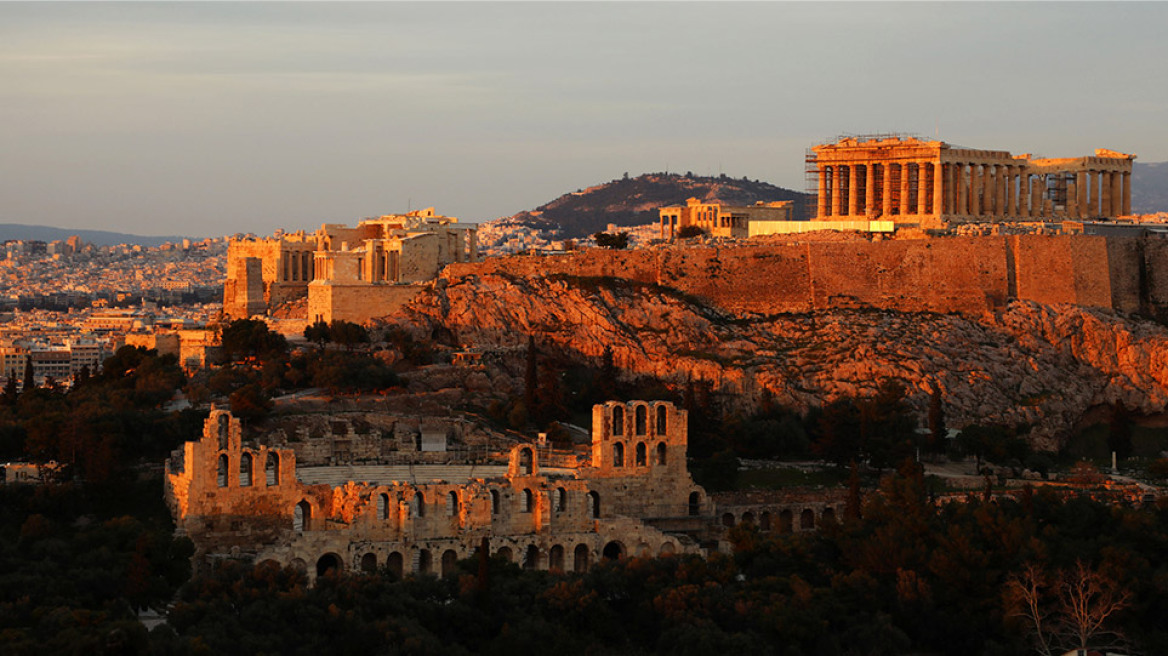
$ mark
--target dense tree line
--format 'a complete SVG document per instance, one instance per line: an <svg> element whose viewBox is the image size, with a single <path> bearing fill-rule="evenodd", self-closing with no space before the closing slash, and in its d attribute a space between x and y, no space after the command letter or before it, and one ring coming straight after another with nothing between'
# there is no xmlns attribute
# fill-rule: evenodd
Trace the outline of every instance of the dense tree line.
<svg viewBox="0 0 1168 656"><path fill-rule="evenodd" d="M582 575L524 571L493 558L485 568L473 558L462 563L459 575L443 581L427 575L398 580L392 574L326 575L312 588L297 570L229 563L184 588L170 616L171 628L154 634L155 648L172 653L344 653L525 654L651 653L706 654L729 650L744 654L1023 654L1078 647L1124 646L1137 654L1168 651L1168 630L1159 622L1168 605L1168 508L1140 509L1107 506L1087 499L1064 499L1042 491L1016 501L951 503L940 509L929 502L919 470L908 466L886 480L881 494L869 494L858 517L825 524L817 534L765 534L745 524L731 530L734 555L705 558L687 556L605 562ZM1071 613L1069 582L1090 584L1085 607L1099 622L1089 629ZM1048 622L1046 631L1036 631L1026 609L1035 607Z"/></svg>

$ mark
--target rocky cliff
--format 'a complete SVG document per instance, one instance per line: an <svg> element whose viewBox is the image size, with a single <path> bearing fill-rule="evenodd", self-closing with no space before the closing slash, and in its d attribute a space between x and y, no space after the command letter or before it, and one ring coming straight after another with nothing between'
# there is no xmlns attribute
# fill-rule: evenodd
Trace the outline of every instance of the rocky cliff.
<svg viewBox="0 0 1168 656"><path fill-rule="evenodd" d="M531 333L545 346L597 359L610 346L618 366L628 375L648 375L682 385L688 379L708 381L727 403L749 408L768 389L779 402L803 409L838 397L870 394L885 379L901 380L922 415L932 390L941 390L950 427L977 422L997 422L1035 426L1032 436L1039 445L1054 446L1090 406L1117 401L1144 412L1161 412L1168 403L1168 331L1153 322L1124 317L1111 310L1015 301L982 316L842 308L770 315L715 307L669 287L617 278L523 275L492 272L444 280L403 310L397 317L428 334L438 329L449 331L456 343L489 349L523 346Z"/></svg>

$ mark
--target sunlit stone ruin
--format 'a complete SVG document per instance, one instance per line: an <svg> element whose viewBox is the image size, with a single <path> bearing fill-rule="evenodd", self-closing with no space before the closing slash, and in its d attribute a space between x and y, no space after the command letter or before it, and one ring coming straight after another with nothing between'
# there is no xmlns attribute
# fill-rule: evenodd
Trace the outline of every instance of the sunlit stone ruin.
<svg viewBox="0 0 1168 656"><path fill-rule="evenodd" d="M407 453L384 464L332 460L332 466L298 468L296 449L244 442L239 421L225 410L212 409L200 440L188 442L166 462L165 497L180 531L196 543L195 567L204 568L217 559L234 558L299 567L315 577L329 570L370 571L386 568L399 576L415 573L452 574L456 561L474 555L485 539L490 552L534 570L583 571L600 559L706 552L724 547L724 528L740 521L757 522L767 531L811 530L836 513L830 500L776 494L754 499L735 497L721 511L703 488L693 482L686 465L687 413L667 401L635 402L594 405L590 451L562 452L538 442L520 442L494 453L467 458L472 451L445 450L450 432L420 430L407 438ZM393 436L373 436L373 440L390 441Z"/></svg>
<svg viewBox="0 0 1168 656"><path fill-rule="evenodd" d="M776 222L790 221L792 201L759 202L753 205L743 206L724 205L717 202L704 202L696 198L689 198L685 206L670 206L659 209L660 236L664 239L673 239L682 228L693 225L716 237L746 238L760 234L769 234L768 227Z"/></svg>
<svg viewBox="0 0 1168 656"><path fill-rule="evenodd" d="M459 224L456 218L437 215L432 207L399 215L389 215L362 221L352 228L339 224L325 224L311 236L302 231L267 239L234 240L229 244L224 299L224 315L236 319L267 314L273 307L307 297L309 320L330 322L335 319L359 322L384 314L409 301L449 263L478 261L474 226Z"/></svg>
<svg viewBox="0 0 1168 656"><path fill-rule="evenodd" d="M889 136L885 137L848 137L813 147L807 156L808 170L817 194L816 220L886 220L928 228L941 228L951 223L986 222L1084 220L1131 215L1131 179L1133 155L1098 148L1094 155L1074 158L1031 158L1030 154L1012 155L1006 151L973 149L936 141L922 141L913 137Z"/></svg>

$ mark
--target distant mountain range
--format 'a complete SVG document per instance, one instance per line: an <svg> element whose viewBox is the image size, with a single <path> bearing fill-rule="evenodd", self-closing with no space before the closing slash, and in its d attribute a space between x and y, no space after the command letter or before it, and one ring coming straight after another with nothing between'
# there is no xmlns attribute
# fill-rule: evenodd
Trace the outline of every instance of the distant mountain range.
<svg viewBox="0 0 1168 656"><path fill-rule="evenodd" d="M48 242L67 239L75 234L84 242L100 246L105 246L122 244L139 245L146 247L156 247L164 243L180 243L185 237L177 236L145 236L97 230L82 230L20 224L0 224L0 242L8 240L22 240L29 241L38 240Z"/></svg>
<svg viewBox="0 0 1168 656"><path fill-rule="evenodd" d="M1132 181L1132 209L1134 213L1141 214L1160 212L1168 212L1168 162L1150 163L1143 163L1136 161L1133 166Z"/></svg>
<svg viewBox="0 0 1168 656"><path fill-rule="evenodd" d="M688 198L694 197L704 200L717 200L729 205L749 205L759 201L794 200L793 219L808 218L808 194L745 178L709 177L663 173L650 173L634 177L626 177L564 195L533 210L522 212L502 220L541 230L559 229L561 238L580 238L605 230L608 225L631 226L657 222L659 207L685 203Z"/></svg>

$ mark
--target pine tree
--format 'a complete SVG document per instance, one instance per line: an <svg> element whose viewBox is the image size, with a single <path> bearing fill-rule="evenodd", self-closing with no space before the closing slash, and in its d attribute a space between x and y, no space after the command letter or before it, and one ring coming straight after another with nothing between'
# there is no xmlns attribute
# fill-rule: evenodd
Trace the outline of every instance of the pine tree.
<svg viewBox="0 0 1168 656"><path fill-rule="evenodd" d="M34 376L34 368L30 357L26 359L22 391L27 391L32 389L35 387Z"/></svg>

